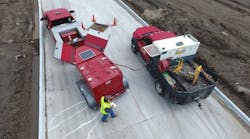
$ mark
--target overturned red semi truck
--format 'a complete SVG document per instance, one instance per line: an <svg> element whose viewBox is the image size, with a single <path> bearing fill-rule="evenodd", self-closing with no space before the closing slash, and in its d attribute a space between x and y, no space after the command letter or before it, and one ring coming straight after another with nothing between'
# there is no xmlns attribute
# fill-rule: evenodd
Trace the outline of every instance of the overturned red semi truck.
<svg viewBox="0 0 250 139"><path fill-rule="evenodd" d="M54 57L62 61L70 63L76 65L78 70L81 75L81 80L77 81L76 83L90 108L96 108L100 104L100 100L101 96L108 95L115 97L119 95L125 91L125 89L129 87L128 84L121 71L103 52L104 51L110 37L110 35L100 31L92 29L91 28L87 29L82 28L82 24L76 21L71 14L75 11L69 11L64 8L59 8L47 11L43 14L43 18L40 20L45 20L47 28L50 30L56 42L54 53ZM94 23L95 28L103 28L100 30L104 31L109 25L102 25L104 24Z"/></svg>

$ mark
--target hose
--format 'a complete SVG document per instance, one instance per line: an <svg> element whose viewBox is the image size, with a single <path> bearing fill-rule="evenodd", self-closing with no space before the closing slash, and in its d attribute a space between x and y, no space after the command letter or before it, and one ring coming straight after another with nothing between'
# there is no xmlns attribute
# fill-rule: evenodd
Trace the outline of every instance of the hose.
<svg viewBox="0 0 250 139"><path fill-rule="evenodd" d="M144 66L137 68L135 68L125 65L115 63L115 65L122 67L124 67L132 71L139 71L145 68Z"/></svg>

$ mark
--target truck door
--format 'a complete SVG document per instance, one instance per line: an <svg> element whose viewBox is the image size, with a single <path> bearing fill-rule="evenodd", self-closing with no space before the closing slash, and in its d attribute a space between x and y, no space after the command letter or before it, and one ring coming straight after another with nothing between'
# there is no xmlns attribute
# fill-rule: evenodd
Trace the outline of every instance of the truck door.
<svg viewBox="0 0 250 139"><path fill-rule="evenodd" d="M62 60L69 63L74 64L75 64L75 48L70 45L66 43L63 43L63 45L61 59Z"/></svg>
<svg viewBox="0 0 250 139"><path fill-rule="evenodd" d="M143 47L140 47L140 50L139 50L142 57L147 64L149 61L149 57L145 50L144 51ZM143 42L145 47L146 46L152 44L152 42L150 38L145 37L143 38L142 39L142 44Z"/></svg>
<svg viewBox="0 0 250 139"><path fill-rule="evenodd" d="M88 46L90 46L97 49L101 51L105 51L104 50L110 37L108 34L103 33L93 30L90 29L88 32L88 34L86 36L85 40L85 44Z"/></svg>

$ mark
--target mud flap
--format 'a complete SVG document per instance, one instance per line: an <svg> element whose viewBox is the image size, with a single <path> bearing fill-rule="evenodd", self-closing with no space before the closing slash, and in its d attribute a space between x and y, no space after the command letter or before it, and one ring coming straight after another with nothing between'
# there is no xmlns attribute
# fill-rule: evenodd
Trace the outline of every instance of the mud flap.
<svg viewBox="0 0 250 139"><path fill-rule="evenodd" d="M200 109L202 109L202 106L200 102L200 96L195 98L194 99L194 100L197 104Z"/></svg>
<svg viewBox="0 0 250 139"><path fill-rule="evenodd" d="M97 104L94 98L89 90L83 80L80 80L76 82L77 85L80 91L84 97L89 107L93 109L97 109Z"/></svg>
<svg viewBox="0 0 250 139"><path fill-rule="evenodd" d="M123 85L124 89L128 89L129 88L129 84L127 80L125 80L127 79L123 77Z"/></svg>

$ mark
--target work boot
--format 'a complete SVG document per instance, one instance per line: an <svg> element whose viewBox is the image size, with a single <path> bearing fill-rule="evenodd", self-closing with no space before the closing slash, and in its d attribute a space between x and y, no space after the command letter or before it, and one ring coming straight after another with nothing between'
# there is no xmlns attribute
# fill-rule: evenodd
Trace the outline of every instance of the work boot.
<svg viewBox="0 0 250 139"><path fill-rule="evenodd" d="M100 120L104 123L107 123L108 121L109 120L102 121L104 120Z"/></svg>
<svg viewBox="0 0 250 139"><path fill-rule="evenodd" d="M119 117L118 116L118 114L115 114L114 117L111 118Z"/></svg>

